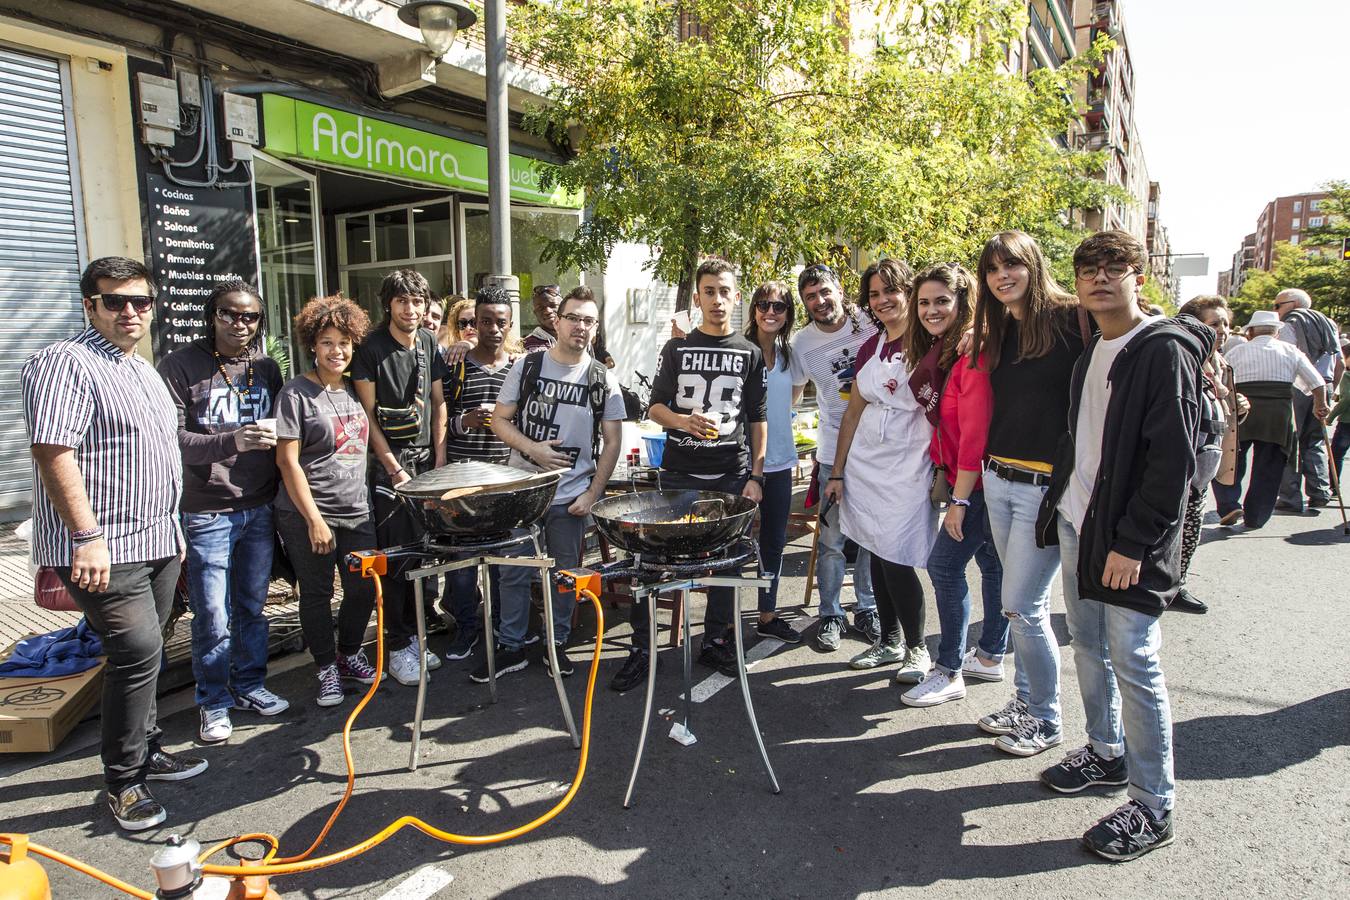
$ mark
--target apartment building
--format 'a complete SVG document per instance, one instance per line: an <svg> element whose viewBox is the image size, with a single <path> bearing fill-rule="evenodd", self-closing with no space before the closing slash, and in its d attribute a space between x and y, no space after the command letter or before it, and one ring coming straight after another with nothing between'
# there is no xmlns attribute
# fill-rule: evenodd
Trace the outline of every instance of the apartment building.
<svg viewBox="0 0 1350 900"><path fill-rule="evenodd" d="M1175 270L1169 236L1167 228L1161 224L1159 213L1161 191L1159 183L1155 181L1149 183L1149 196L1147 208L1146 243L1150 267L1150 276L1161 285L1174 302L1180 297L1180 279Z"/></svg>
<svg viewBox="0 0 1350 900"><path fill-rule="evenodd" d="M1256 269L1268 271L1272 268L1276 243L1286 242L1293 246L1309 246L1304 242L1307 231L1327 224L1323 205L1330 195L1325 192L1307 192L1299 194L1277 197L1266 204L1258 217L1255 231L1247 235L1233 257L1232 266L1228 273L1228 296L1236 296L1246 279L1248 270Z"/></svg>

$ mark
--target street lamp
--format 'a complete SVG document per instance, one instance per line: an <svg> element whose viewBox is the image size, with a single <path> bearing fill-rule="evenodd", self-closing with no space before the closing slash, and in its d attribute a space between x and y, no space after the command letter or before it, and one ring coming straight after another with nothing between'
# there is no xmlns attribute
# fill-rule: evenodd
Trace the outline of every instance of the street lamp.
<svg viewBox="0 0 1350 900"><path fill-rule="evenodd" d="M478 19L468 4L459 0L408 0L398 11L398 17L406 24L419 28L426 46L436 60L442 59L453 44L457 31L471 27Z"/></svg>

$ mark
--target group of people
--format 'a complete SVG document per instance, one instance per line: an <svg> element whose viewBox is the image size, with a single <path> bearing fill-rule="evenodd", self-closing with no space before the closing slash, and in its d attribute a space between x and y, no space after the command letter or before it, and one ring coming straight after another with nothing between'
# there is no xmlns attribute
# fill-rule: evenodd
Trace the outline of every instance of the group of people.
<svg viewBox="0 0 1350 900"><path fill-rule="evenodd" d="M914 271L903 260L882 259L864 271L855 301L828 265L808 265L796 280L757 285L743 335L731 323L742 296L732 264L706 259L693 280L700 323L661 348L647 415L667 432L661 486L741 494L759 504L758 542L771 585L760 593L756 632L792 644L803 638L778 612L778 588L797 458L791 419L809 381L819 412L812 494L818 498L819 652L837 652L850 625L843 604L848 544L855 544L852 626L867 646L848 661L854 669L893 668L902 704L919 709L966 697L966 680L1003 681L1008 647L1016 654L1012 698L977 721L1000 751L1028 757L1063 743L1059 647L1050 627L1050 586L1061 575L1088 740L1040 775L1058 793L1128 784L1129 801L1086 830L1084 844L1107 859L1130 859L1173 841L1171 714L1159 654L1164 610L1205 611L1184 585L1211 481L1224 525L1261 528L1285 477L1288 502L1303 497L1290 465L1332 412L1327 400L1346 353L1298 291L1252 319L1246 343L1228 343L1228 310L1220 297L1196 297L1174 319L1152 313L1141 298L1147 251L1125 232L1095 233L1074 251L1075 291L1061 289L1031 236L1005 231L987 241L974 274L954 262ZM145 782L193 777L207 761L160 748L153 693L174 586L185 558L202 741L228 740L235 710L276 716L290 704L265 686L268 626L263 610L277 536L298 578L302 631L315 663L318 705L342 704L344 682L369 685L387 673L403 685L442 665L437 653L420 654L408 582L385 579L386 667L362 650L374 603L372 587L340 564L348 551L416 541L420 526L394 488L428 470L462 459L565 472L542 523L549 554L564 568L581 564L588 511L603 496L619 454L624 402L596 336L602 314L590 289L544 286L531 297L538 327L513 347L511 297L488 286L467 303L440 304L415 270L391 271L379 291L384 320L374 326L361 305L339 295L310 300L293 322L313 367L287 382L260 348L267 312L255 289L239 279L219 283L204 304L205 336L164 358L157 373L134 351L152 316L156 291L149 272L137 261L104 257L89 266L80 282L90 328L33 356L22 377L35 465L35 562L54 567L105 644L109 660L102 708L106 803L123 829L151 828L166 817ZM456 629L444 656L467 660L493 631L499 677L529 666L532 569L505 566L492 580L501 622L482 622L473 571L448 576L439 606ZM727 588L709 591L699 663L735 674L733 594ZM610 684L618 692L637 686L659 660L647 644L647 604L634 603L632 647ZM559 675L573 674L566 654L573 600L543 581L555 614ZM973 558L980 572L983 619L978 642L967 648L972 601L965 570ZM934 659L926 646L923 568L933 588L941 633ZM1312 461L1302 468L1311 506L1329 500ZM344 585L335 623L332 612L335 574ZM487 681L485 658L469 678ZM1250 450L1251 485L1240 496Z"/></svg>

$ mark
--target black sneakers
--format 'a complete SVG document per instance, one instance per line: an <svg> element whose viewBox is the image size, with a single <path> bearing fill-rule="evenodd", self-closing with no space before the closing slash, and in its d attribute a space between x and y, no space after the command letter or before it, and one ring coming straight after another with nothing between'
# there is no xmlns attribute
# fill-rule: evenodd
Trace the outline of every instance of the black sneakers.
<svg viewBox="0 0 1350 900"><path fill-rule="evenodd" d="M722 674L731 677L738 677L737 655L734 648L729 640L717 639L703 644L697 660L699 664L715 669Z"/></svg>
<svg viewBox="0 0 1350 900"><path fill-rule="evenodd" d="M566 649L562 643L555 644L559 670L559 674L564 678L571 677L574 673L574 668L572 662L568 657L565 651ZM545 648L541 653L544 668L551 678L552 671L548 654Z"/></svg>
<svg viewBox="0 0 1350 900"><path fill-rule="evenodd" d="M497 645L494 659L497 677L522 670L527 667L528 661L523 648L515 649L508 649L501 645ZM470 679L477 683L488 683L490 679L488 668L486 652L484 652L478 664L470 674Z"/></svg>
<svg viewBox="0 0 1350 900"><path fill-rule="evenodd" d="M1172 843L1174 839L1172 812L1155 813L1136 800L1130 801L1102 819L1082 836L1082 842L1087 849L1110 861L1128 861Z"/></svg>
<svg viewBox="0 0 1350 900"><path fill-rule="evenodd" d="M862 634L867 642L876 645L881 639L881 628L878 615L874 609L855 611L853 628Z"/></svg>
<svg viewBox="0 0 1350 900"><path fill-rule="evenodd" d="M128 831L139 831L155 827L166 820L166 810L153 797L145 784L138 782L115 792L109 789L105 797L108 808L120 827Z"/></svg>
<svg viewBox="0 0 1350 900"><path fill-rule="evenodd" d="M629 655L620 670L613 678L610 684L611 689L621 693L630 690L646 680L648 676L650 661L650 655L647 649L634 647L630 650ZM659 657L657 664L659 666Z"/></svg>
<svg viewBox="0 0 1350 900"><path fill-rule="evenodd" d="M1064 794L1076 793L1093 786L1120 786L1128 784L1128 773L1124 757L1108 758L1097 755L1090 744L1071 752L1059 763L1043 771L1040 776L1041 782L1051 789Z"/></svg>
<svg viewBox="0 0 1350 900"><path fill-rule="evenodd" d="M145 779L160 781L179 781L191 778L205 771L209 767L206 759L185 754L172 754L157 748L150 751Z"/></svg>
<svg viewBox="0 0 1350 900"><path fill-rule="evenodd" d="M780 616L776 616L767 622L758 622L756 626L756 632L759 636L776 638L787 644L796 644L802 641L801 635Z"/></svg>

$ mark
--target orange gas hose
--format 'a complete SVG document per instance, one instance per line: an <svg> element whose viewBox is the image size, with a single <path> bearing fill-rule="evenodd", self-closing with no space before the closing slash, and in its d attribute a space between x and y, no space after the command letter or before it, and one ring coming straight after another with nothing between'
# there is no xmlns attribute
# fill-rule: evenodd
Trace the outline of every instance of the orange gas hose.
<svg viewBox="0 0 1350 900"><path fill-rule="evenodd" d="M537 818L514 829L490 835L461 835L441 830L414 816L402 816L364 841L338 852L313 859L307 859L321 844L352 795L355 779L355 771L350 748L350 730L356 718L373 697L380 682L376 680L348 717L343 730L343 747L347 773L347 783L343 796L316 839L303 853L273 861L280 844L275 836L263 833L241 835L215 845L199 857L202 862L221 850L243 843L258 842L269 846L261 865L247 866L203 864L202 873L229 876L275 876L293 874L330 866L358 856L379 845L408 825L436 839L453 844L480 846L511 840L528 833L549 822L568 806L580 788L588 761L591 724L591 711L604 631L603 607L595 593L579 586L577 593L592 603L596 612L596 637L584 700L580 755L576 775L568 791L554 806ZM131 886L96 868L46 847L29 843L32 852L68 866L129 894L147 900L154 900L153 894ZM382 584L379 575L372 572L376 594L378 658L383 662L383 627ZM0 834L0 843L12 843L12 835Z"/></svg>

